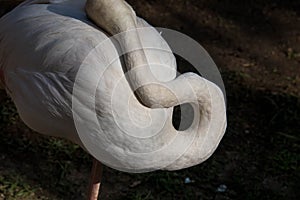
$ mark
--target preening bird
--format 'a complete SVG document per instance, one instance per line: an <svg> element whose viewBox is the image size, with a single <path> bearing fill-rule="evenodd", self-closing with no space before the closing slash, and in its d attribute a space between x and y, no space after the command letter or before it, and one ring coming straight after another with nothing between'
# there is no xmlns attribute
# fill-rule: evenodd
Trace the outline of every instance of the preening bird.
<svg viewBox="0 0 300 200"><path fill-rule="evenodd" d="M95 158L93 171L94 181L100 178L100 162L115 169L128 172L144 172L156 170L176 170L199 164L208 158L217 147L225 131L226 125L226 111L223 93L217 85L193 73L187 73L176 77L176 61L168 45L157 31L142 19L137 17L131 7L124 0L27 0L0 19L0 70L2 85L14 102L21 118L32 129L42 134L65 138L78 144ZM183 131L176 130L172 124L173 107L185 103L190 103L194 110L194 118L190 127ZM91 185L90 199L97 198L98 185ZM158 49L146 48L148 46ZM120 51L123 57L119 57ZM114 39L109 37L115 35Z"/></svg>

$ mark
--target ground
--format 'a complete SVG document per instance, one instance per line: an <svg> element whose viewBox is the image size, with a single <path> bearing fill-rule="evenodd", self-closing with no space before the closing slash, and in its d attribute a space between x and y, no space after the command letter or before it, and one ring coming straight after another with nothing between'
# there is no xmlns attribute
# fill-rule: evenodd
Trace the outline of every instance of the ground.
<svg viewBox="0 0 300 200"><path fill-rule="evenodd" d="M174 172L161 171L143 174L132 174L124 173L105 167L101 195L102 199L215 199L299 199L300 172L299 168L300 92L300 0L250 0L246 1L234 0L176 0L128 0L139 16L144 17L151 25L178 30L194 38L210 53L220 70L226 86L228 109L228 127L225 135L214 155L201 165ZM13 105L3 90L0 94L0 138L0 199L83 199L86 195L87 181L91 164L91 158L77 146L60 139L46 138L28 129L20 120ZM6 13L21 1L1 0L0 5L0 15ZM179 70L183 71L193 70L185 61L178 57ZM190 178L193 182L185 183L185 178ZM219 191L222 185L226 186L225 191Z"/></svg>

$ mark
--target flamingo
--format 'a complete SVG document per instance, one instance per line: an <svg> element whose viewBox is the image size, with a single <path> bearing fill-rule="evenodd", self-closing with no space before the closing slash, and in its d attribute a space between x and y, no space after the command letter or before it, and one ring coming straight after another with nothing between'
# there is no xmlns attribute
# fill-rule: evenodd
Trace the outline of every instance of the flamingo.
<svg viewBox="0 0 300 200"><path fill-rule="evenodd" d="M13 101L21 118L27 126L41 134L64 138L78 144L94 157L89 190L89 199L97 200L102 174L102 164L121 171L137 173L158 170L176 170L196 165L206 160L216 149L226 129L226 111L223 93L217 85L193 73L187 73L176 77L176 65L175 58L166 42L154 28L141 18L137 17L133 9L123 0L27 0L0 19L0 70L1 84ZM190 127L183 131L176 130L172 124L173 107L189 102L194 111L194 118ZM154 44L164 51L159 51L143 48L148 43ZM122 60L119 56L118 51L124 52ZM113 35L118 35L113 39L109 39Z"/></svg>

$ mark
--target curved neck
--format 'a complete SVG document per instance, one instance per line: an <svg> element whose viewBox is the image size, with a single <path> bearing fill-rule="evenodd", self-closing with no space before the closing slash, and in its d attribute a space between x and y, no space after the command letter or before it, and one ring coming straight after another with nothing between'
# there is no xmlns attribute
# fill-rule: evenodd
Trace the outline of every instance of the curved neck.
<svg viewBox="0 0 300 200"><path fill-rule="evenodd" d="M188 73L181 76L172 81L166 83L164 82L159 82L153 75L151 71L139 37L139 32L137 28L136 15L132 8L123 0L87 0L86 9L88 16L100 27L101 27L112 35L118 35L117 39L123 51L126 52L125 56L125 63L126 67L129 72L128 77L131 86L140 100L145 106L153 108L164 107L166 108L175 106L179 104L198 101L199 102L204 102L206 97L203 90L203 81L200 81L199 77L195 74Z"/></svg>
<svg viewBox="0 0 300 200"><path fill-rule="evenodd" d="M131 86L143 104L149 107L170 107L160 102L153 99L153 95L159 93L154 90L159 90L160 93L164 90L162 86L148 84L151 83L158 83L158 82L151 72L145 53L142 46L137 27L136 16L133 10L124 0L87 0L86 9L88 15L97 25L105 30L112 35L117 35L117 39L121 47L123 52L126 52L124 56L126 68L129 73L129 81ZM170 92L164 91L171 96ZM167 96L163 97L167 99Z"/></svg>

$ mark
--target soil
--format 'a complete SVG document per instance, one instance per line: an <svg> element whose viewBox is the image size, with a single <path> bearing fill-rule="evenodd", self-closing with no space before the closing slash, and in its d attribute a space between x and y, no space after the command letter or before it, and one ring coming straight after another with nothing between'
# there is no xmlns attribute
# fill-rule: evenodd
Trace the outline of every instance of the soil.
<svg viewBox="0 0 300 200"><path fill-rule="evenodd" d="M299 182L300 174L299 165L300 91L300 0L250 0L246 1L236 0L176 0L128 0L139 15L155 26L173 29L186 34L198 41L209 53L219 68L226 87L228 110L228 127L225 135L214 155L201 165L174 172L155 172L144 174L129 174L116 171L106 167L104 171L104 178L100 196L104 199L294 199L299 199ZM0 199L83 199L86 194L87 179L91 160L80 148L62 140L45 138L28 129L20 120L4 91L0 95L2 114L1 118L0 161ZM1 16L22 1L1 0L0 5ZM182 59L177 58L180 72L195 70ZM20 193L11 188L14 183L16 188L27 188L31 196L29 198L25 195L15 196ZM225 192L220 192L221 184L226 186ZM183 183L187 177L191 179L191 183Z"/></svg>

